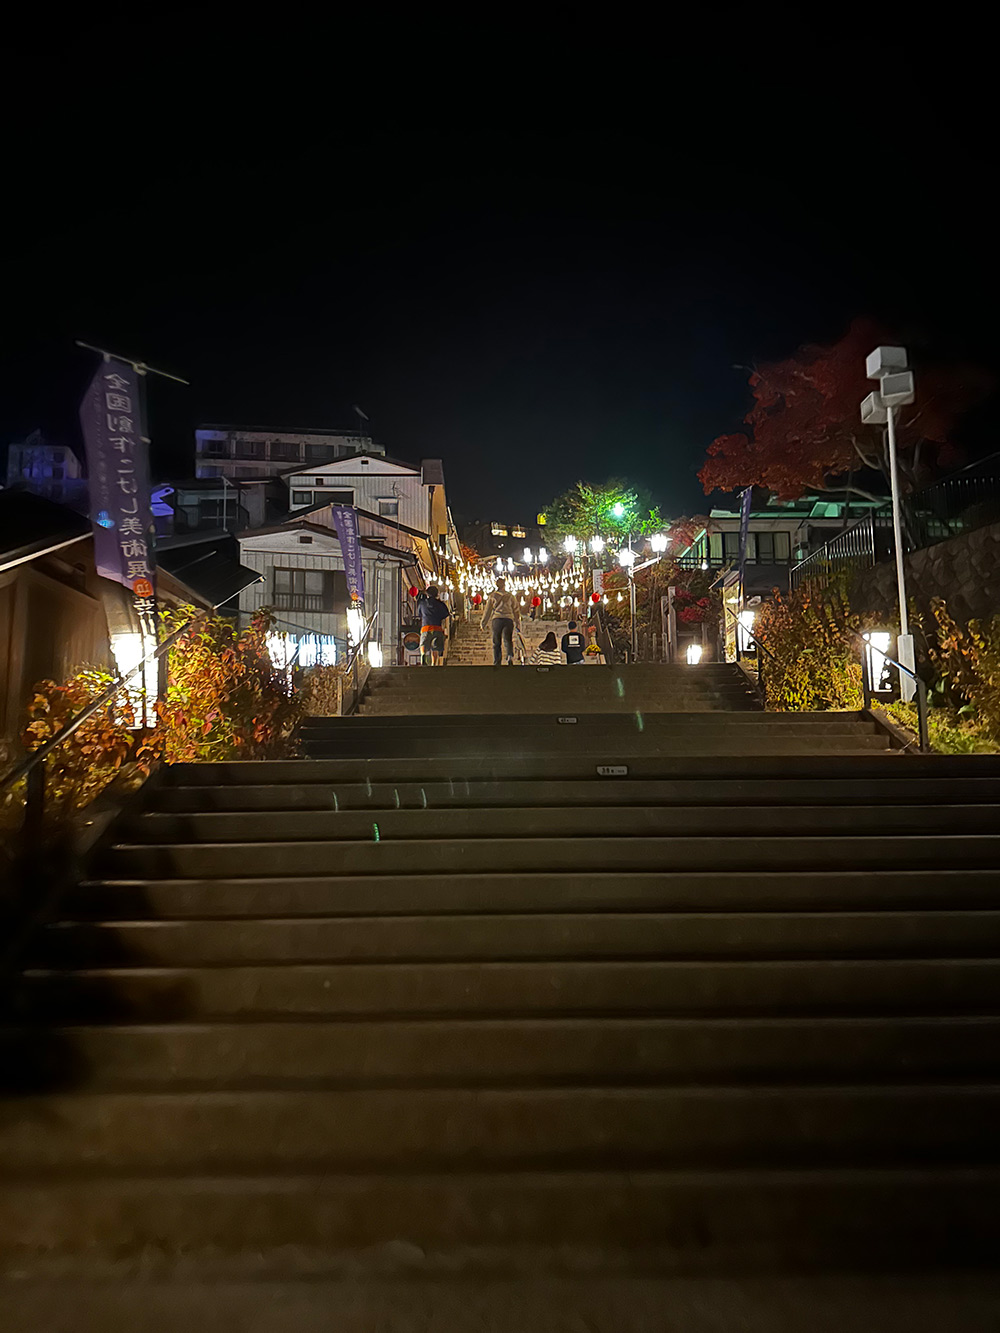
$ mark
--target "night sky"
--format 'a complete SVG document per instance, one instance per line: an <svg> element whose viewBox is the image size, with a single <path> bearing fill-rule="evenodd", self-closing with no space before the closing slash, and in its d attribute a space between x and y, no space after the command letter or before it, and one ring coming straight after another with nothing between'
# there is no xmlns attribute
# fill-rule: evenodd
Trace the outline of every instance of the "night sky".
<svg viewBox="0 0 1000 1333"><path fill-rule="evenodd" d="M891 151L875 145L866 108L801 117L775 93L773 101L699 123L689 107L683 123L667 107L624 128L413 130L403 121L347 131L334 122L312 137L260 133L249 124L185 125L166 139L124 150L134 169L130 184L109 184L90 126L78 124L44 146L26 142L14 157L16 244L7 253L0 384L0 445L38 426L75 443L75 408L93 361L73 347L74 337L110 347L191 379L191 388L151 384L151 425L157 476L191 475L192 427L206 421L281 427L352 427L352 403L362 404L389 453L405 460L442 456L453 508L461 517L524 519L572 481L619 475L650 489L669 515L705 508L695 473L711 438L736 426L747 406L746 375L733 366L787 354L804 341L834 339L860 313L889 319L922 355L963 355L998 365L997 288L988 123L974 117L960 134L962 107L907 109L906 133ZM896 183L877 187L873 165L892 156Z"/></svg>

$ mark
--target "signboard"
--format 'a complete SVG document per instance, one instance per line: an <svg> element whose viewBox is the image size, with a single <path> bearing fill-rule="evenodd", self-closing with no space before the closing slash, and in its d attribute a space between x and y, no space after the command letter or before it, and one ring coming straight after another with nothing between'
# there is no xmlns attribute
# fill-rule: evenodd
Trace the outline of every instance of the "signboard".
<svg viewBox="0 0 1000 1333"><path fill-rule="evenodd" d="M81 404L80 415L88 465L91 520L93 525L95 562L99 575L122 584L134 593L136 613L148 623L155 609L155 564L147 440L143 434L140 373L133 365L107 357L97 369Z"/></svg>
<svg viewBox="0 0 1000 1333"><path fill-rule="evenodd" d="M340 505L331 505L333 521L342 550L349 600L363 605L365 600L364 577L361 553L361 548L356 510L352 506Z"/></svg>
<svg viewBox="0 0 1000 1333"><path fill-rule="evenodd" d="M595 569L593 572L593 592L604 595L604 571L601 569Z"/></svg>
<svg viewBox="0 0 1000 1333"><path fill-rule="evenodd" d="M627 765L599 765L596 770L598 775L604 777L610 777L627 776L629 771Z"/></svg>

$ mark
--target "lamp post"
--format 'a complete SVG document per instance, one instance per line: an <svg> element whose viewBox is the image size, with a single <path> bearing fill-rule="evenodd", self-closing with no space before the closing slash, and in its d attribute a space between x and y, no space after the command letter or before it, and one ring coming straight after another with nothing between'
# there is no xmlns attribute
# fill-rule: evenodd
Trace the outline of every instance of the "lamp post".
<svg viewBox="0 0 1000 1333"><path fill-rule="evenodd" d="M879 389L868 395L861 404L861 420L867 424L884 424L887 428L893 528L900 627L897 649L900 663L911 670L915 669L914 641L909 632L905 574L895 426L895 408L914 402L915 393L913 373L907 368L906 348L880 346L869 355L866 362L867 378L879 381ZM900 671L900 697L905 701L912 700L916 690L914 678Z"/></svg>

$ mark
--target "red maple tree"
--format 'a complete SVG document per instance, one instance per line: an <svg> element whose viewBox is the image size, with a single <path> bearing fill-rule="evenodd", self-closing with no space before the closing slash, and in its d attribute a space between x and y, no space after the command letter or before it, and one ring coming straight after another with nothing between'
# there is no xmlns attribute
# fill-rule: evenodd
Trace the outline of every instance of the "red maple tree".
<svg viewBox="0 0 1000 1333"><path fill-rule="evenodd" d="M859 403L877 386L865 376L865 357L879 344L895 345L896 339L871 319L854 320L846 334L832 346L805 345L787 359L758 366L749 377L755 403L745 418L746 431L717 437L708 447L706 462L698 475L707 494L715 489L732 490L750 485L765 487L783 499L796 499L808 491L847 490L870 496L853 475L868 468L888 475L885 428L862 425ZM961 459L952 439L957 418L990 392L991 378L975 366L922 366L916 376L916 402L897 413L897 442L901 475L907 489L928 482L938 469L956 465Z"/></svg>

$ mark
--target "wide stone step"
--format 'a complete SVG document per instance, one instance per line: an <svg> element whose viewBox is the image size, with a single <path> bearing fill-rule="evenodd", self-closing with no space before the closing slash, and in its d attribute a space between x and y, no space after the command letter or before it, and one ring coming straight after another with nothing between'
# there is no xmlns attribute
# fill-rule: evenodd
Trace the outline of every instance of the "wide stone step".
<svg viewBox="0 0 1000 1333"><path fill-rule="evenodd" d="M6 1184L0 1204L0 1252L19 1262L41 1255L136 1260L150 1256L196 1258L252 1254L279 1264L296 1249L298 1261L356 1274L386 1271L379 1247L407 1244L484 1271L496 1271L497 1262L524 1264L526 1244L540 1268L581 1250L648 1271L741 1271L894 1267L993 1265L1000 1242L1000 1172L990 1167L954 1167L800 1170L477 1172L466 1170L429 1174L253 1177L138 1176Z"/></svg>
<svg viewBox="0 0 1000 1333"><path fill-rule="evenodd" d="M437 1170L466 1167L542 1170L621 1168L777 1167L881 1164L924 1166L943 1162L999 1164L1000 1085L849 1085L835 1086L650 1087L514 1089L411 1089L308 1091L92 1092L23 1099L7 1118L0 1142L0 1168L6 1180L57 1170L93 1174L103 1170L258 1173L304 1170Z"/></svg>
<svg viewBox="0 0 1000 1333"><path fill-rule="evenodd" d="M560 1085L774 1082L900 1081L992 1077L1000 1031L1000 1016L760 1018L583 1018L277 1022L80 1026L44 1030L34 1027L0 1029L1 1085L21 1091L49 1086L67 1087L67 1051L72 1053L74 1069L86 1070L86 1088L213 1087L237 1088Z"/></svg>
<svg viewBox="0 0 1000 1333"><path fill-rule="evenodd" d="M528 729L533 735L542 725L555 726L565 725L565 714L560 710L554 713L485 713L471 721L465 713L440 713L431 722L424 717L402 717L387 721L374 717L305 717L300 728L302 734L317 732L336 734L358 733L361 737L379 733L385 726L439 732L443 728L480 729L494 737L497 729L510 730ZM674 729L687 725L692 740L714 726L747 726L757 734L768 732L827 732L859 725L865 730L872 730L872 722L860 713L737 713L735 717L705 717L700 713L650 713L644 720L647 726ZM633 728L632 714L608 713L588 713L585 727L590 734L597 726L608 726L617 732Z"/></svg>
<svg viewBox="0 0 1000 1333"><path fill-rule="evenodd" d="M371 812L334 809L308 811L147 813L129 822L123 835L133 841L164 844L174 841L208 843L317 840L413 840L577 837L581 838L698 836L755 837L829 834L838 837L878 831L883 836L947 834L989 834L1000 830L1000 805L904 806L775 806L683 807L650 805L457 809L389 809L380 811L373 827Z"/></svg>
<svg viewBox="0 0 1000 1333"><path fill-rule="evenodd" d="M150 790L146 808L166 813L196 813L222 811L433 809L523 807L668 805L680 810L700 806L851 806L938 805L945 799L957 805L1000 805L1000 778L954 779L945 788L935 779L905 777L905 769L880 779L802 779L738 780L599 778L553 781L547 779L403 782L309 782L266 785L162 786Z"/></svg>
<svg viewBox="0 0 1000 1333"><path fill-rule="evenodd" d="M951 866L936 870L862 869L851 871L812 870L806 877L797 871L693 871L628 872L618 868L601 873L586 868L574 873L433 873L312 876L124 879L85 882L63 905L75 917L134 919L183 919L395 914L428 916L437 913L559 913L600 912L796 910L949 909L1000 909L1000 878L995 870L958 870Z"/></svg>
<svg viewBox="0 0 1000 1333"><path fill-rule="evenodd" d="M776 870L965 868L996 869L1000 863L1000 836L981 834L954 836L786 836L556 837L449 839L422 838L418 858L411 839L393 838L381 839L379 823L373 820L367 841L322 840L289 842L120 844L108 849L101 860L105 873L113 877L172 878L241 876L251 869L257 876L343 874L407 874L430 867L439 873L483 871L561 871L740 870L750 865L764 865Z"/></svg>
<svg viewBox="0 0 1000 1333"><path fill-rule="evenodd" d="M215 964L458 959L567 958L571 959L638 958L985 956L1000 951L1000 911L910 911L889 912L564 914L435 916L349 917L239 921L56 923L39 935L31 956L39 964L82 967L115 964Z"/></svg>
<svg viewBox="0 0 1000 1333"><path fill-rule="evenodd" d="M1000 960L960 958L920 959L881 959L738 961L690 961L482 962L293 964L220 967L114 967L65 972L36 969L26 974L24 989L28 1011L44 1020L87 1022L97 1020L176 1021L182 1018L433 1015L649 1014L674 1015L759 1013L980 1013L1000 1010Z"/></svg>
<svg viewBox="0 0 1000 1333"><path fill-rule="evenodd" d="M631 756L654 755L683 755L690 745L689 739L681 733L661 734L637 730L628 740L598 737L573 741L564 729L542 733L533 738L515 738L507 749L509 764L525 763L530 757L568 753L594 765L627 762ZM886 734L853 730L819 736L771 734L765 742L743 731L721 729L698 740L699 755L751 755L792 756L841 753L858 755L888 750L890 740ZM399 732L366 742L363 738L305 741L301 744L306 759L362 758L371 762L381 757L420 757L421 762L436 758L446 758L453 772L467 759L476 760L490 744L473 734L456 738L418 738Z"/></svg>
<svg viewBox="0 0 1000 1333"><path fill-rule="evenodd" d="M0 1167L8 1178L54 1168L195 1169L202 1165L237 1172L291 1168L438 1169L467 1160L528 1169L632 1164L670 1166L855 1164L873 1154L892 1163L955 1160L995 1161L1000 1150L995 1133L1000 1087L978 1085L854 1085L836 1086L513 1089L441 1089L92 1093L23 1101L0 1139Z"/></svg>
<svg viewBox="0 0 1000 1333"><path fill-rule="evenodd" d="M544 778L555 780L596 778L596 764L615 762L614 756L559 756L506 755L500 747L490 747L491 752L455 763L446 759L395 758L391 759L295 760L170 765L153 779L169 786L266 785L308 782L362 781L449 781ZM984 755L955 756L884 753L869 755L822 754L788 757L768 755L631 755L618 749L618 759L628 764L628 777L684 780L830 780L924 778L950 782L954 778L1000 778L1000 756Z"/></svg>

